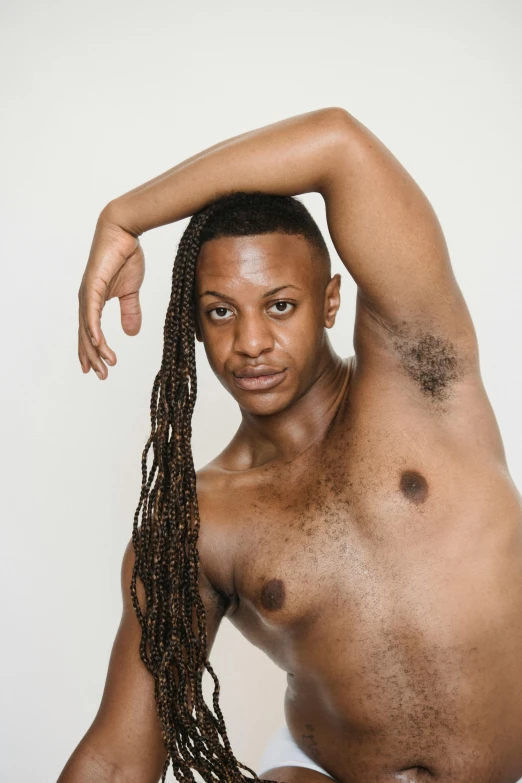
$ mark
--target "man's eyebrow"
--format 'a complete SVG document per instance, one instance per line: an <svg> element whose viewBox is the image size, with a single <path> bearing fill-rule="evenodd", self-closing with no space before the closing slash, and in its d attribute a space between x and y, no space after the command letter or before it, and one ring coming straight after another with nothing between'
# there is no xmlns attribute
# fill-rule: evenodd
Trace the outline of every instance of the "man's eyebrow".
<svg viewBox="0 0 522 783"><path fill-rule="evenodd" d="M233 297L229 295L225 294L212 290L207 290L199 295L200 298L206 295L211 295L223 299L230 301L234 301ZM270 290L263 295L263 299L274 294L281 290L288 288L294 288L298 290L303 290L300 288L292 284L286 284Z"/></svg>
<svg viewBox="0 0 522 783"><path fill-rule="evenodd" d="M292 284L287 284L280 286L269 291L263 295L263 299L274 294L281 290L285 289L286 288L294 288L298 290L302 290L302 289Z"/></svg>

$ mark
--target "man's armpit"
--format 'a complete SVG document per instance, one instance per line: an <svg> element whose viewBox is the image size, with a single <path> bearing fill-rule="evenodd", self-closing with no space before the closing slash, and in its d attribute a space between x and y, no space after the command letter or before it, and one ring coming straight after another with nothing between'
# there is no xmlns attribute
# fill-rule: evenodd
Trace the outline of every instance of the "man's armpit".
<svg viewBox="0 0 522 783"><path fill-rule="evenodd" d="M393 324L385 321L363 302L359 300L357 317L358 331L354 340L355 352L369 353L374 349L376 354L389 356L401 374L409 378L424 398L434 403L442 403L448 401L457 384L465 379L478 365L478 349L474 334L458 342L441 334L440 329L431 328L425 324L412 324L404 320Z"/></svg>

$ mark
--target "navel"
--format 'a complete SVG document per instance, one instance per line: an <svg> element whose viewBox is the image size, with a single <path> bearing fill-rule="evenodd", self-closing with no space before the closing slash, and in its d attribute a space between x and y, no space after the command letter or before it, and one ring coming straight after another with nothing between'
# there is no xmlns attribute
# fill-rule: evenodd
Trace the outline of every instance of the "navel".
<svg viewBox="0 0 522 783"><path fill-rule="evenodd" d="M425 502L428 496L428 483L422 474L414 470L407 470L402 473L400 481L400 489L405 497L414 503L421 504Z"/></svg>
<svg viewBox="0 0 522 783"><path fill-rule="evenodd" d="M282 608L285 602L285 596L286 594L284 582L279 579L271 579L264 584L261 593L261 603L266 610L273 611L278 610Z"/></svg>

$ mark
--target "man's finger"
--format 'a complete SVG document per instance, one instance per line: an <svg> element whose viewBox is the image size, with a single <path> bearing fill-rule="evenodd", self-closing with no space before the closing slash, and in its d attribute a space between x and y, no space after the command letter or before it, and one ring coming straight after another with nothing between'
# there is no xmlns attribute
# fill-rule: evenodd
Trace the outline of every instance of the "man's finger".
<svg viewBox="0 0 522 783"><path fill-rule="evenodd" d="M110 365L116 364L116 355L112 349L107 345L104 334L101 328L101 314L105 301L104 297L97 289L95 285L91 282L88 286L88 295L83 287L80 296L80 322L82 323L86 338L91 344L99 355ZM91 356L90 351L87 355ZM97 331L94 329L97 325Z"/></svg>
<svg viewBox="0 0 522 783"><path fill-rule="evenodd" d="M100 328L100 339L95 347L90 336L87 326L85 323L87 339L90 340L95 352L101 358L111 366L115 365L117 360L116 355L112 349L107 345L103 331Z"/></svg>
<svg viewBox="0 0 522 783"><path fill-rule="evenodd" d="M86 330L91 340L92 344L99 347L102 341L101 326L101 314L105 303L104 292L105 287L103 281L86 281L87 289L84 295L84 309L86 325Z"/></svg>
<svg viewBox="0 0 522 783"><path fill-rule="evenodd" d="M101 357L96 349L92 344L82 319L80 325L80 337L83 350L87 356L89 362L95 372L99 375L100 379L105 379L108 374L107 368Z"/></svg>
<svg viewBox="0 0 522 783"><path fill-rule="evenodd" d="M83 372L86 373L90 371L91 367L81 341L80 328L78 328L78 356Z"/></svg>
<svg viewBox="0 0 522 783"><path fill-rule="evenodd" d="M139 300L139 293L137 291L119 298L120 303L121 319L122 328L127 335L133 336L139 333L142 322L142 313Z"/></svg>

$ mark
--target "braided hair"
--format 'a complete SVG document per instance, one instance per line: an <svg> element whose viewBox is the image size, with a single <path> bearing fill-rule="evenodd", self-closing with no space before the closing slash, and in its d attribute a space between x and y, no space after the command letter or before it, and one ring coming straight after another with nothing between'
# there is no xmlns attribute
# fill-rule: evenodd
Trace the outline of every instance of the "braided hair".
<svg viewBox="0 0 522 783"><path fill-rule="evenodd" d="M222 236L254 235L274 231L305 236L329 268L328 251L318 227L302 203L293 197L273 195L258 192L235 192L214 200L192 216L180 240L174 264L171 294L164 327L164 346L161 366L153 385L150 410L151 432L142 455L142 484L139 502L134 517L132 540L136 555L130 587L134 609L141 626L140 657L155 680L155 700L162 727L162 736L168 755L163 767L161 783L165 781L171 760L176 780L195 781L191 770L196 770L206 783L242 783L249 779L239 769L247 770L259 781L255 772L237 760L231 748L219 702L219 681L207 656L206 614L198 588L199 558L197 543L200 522L196 488L196 477L191 448L191 422L197 391L195 348L195 267L203 241ZM202 681L205 667L214 680L213 713L203 698ZM141 609L136 592L136 576L143 582L146 598L145 614ZM152 466L147 477L147 455L152 444L153 450ZM195 696L192 708L187 701L187 685ZM142 525L137 527L141 509Z"/></svg>

